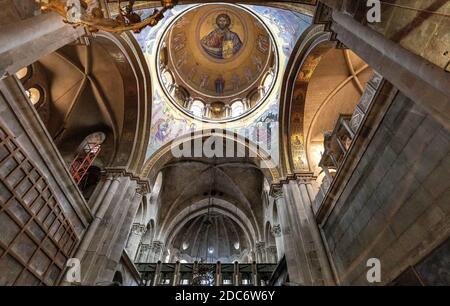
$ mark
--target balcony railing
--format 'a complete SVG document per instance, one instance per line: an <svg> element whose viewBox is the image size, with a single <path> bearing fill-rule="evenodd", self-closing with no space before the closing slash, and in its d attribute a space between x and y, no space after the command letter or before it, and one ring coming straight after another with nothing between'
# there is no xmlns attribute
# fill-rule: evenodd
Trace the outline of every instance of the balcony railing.
<svg viewBox="0 0 450 306"><path fill-rule="evenodd" d="M179 285L190 286L234 286L238 285L243 286L262 286L267 285L278 264L236 263L228 263L224 264L219 262L215 264L194 262L195 263L159 263L138 263L136 266L141 275L142 283L143 286L175 286Z"/></svg>
<svg viewBox="0 0 450 306"><path fill-rule="evenodd" d="M360 128L369 111L378 91L381 87L383 79L378 73L374 72L372 79L367 84L364 92L355 110L352 115L348 115L344 114L340 115L332 132L328 132L324 134L324 150L319 165L323 170L325 174L324 178L317 194L313 202L313 207L315 214L319 210L335 178L346 159L348 154L352 154L351 149L352 144L359 135Z"/></svg>

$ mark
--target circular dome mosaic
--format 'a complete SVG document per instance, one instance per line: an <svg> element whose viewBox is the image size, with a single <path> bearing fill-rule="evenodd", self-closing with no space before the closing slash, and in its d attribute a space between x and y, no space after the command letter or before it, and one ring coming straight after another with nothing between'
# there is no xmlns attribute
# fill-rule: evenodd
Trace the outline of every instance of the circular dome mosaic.
<svg viewBox="0 0 450 306"><path fill-rule="evenodd" d="M277 57L274 41L268 29L258 17L246 9L230 4L208 4L194 7L181 14L168 28L161 42L159 50L159 74L161 83L167 94L176 105L186 113L198 119L209 121L220 121L234 119L244 116L263 102L269 93L274 83L277 70Z"/></svg>

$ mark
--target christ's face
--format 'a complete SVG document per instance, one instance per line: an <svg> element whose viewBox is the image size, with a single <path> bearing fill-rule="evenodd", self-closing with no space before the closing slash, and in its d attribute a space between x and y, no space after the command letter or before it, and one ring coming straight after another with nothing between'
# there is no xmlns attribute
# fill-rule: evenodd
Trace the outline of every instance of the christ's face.
<svg viewBox="0 0 450 306"><path fill-rule="evenodd" d="M219 17L217 21L217 24L220 29L223 30L227 28L228 28L229 24L228 19L224 17Z"/></svg>

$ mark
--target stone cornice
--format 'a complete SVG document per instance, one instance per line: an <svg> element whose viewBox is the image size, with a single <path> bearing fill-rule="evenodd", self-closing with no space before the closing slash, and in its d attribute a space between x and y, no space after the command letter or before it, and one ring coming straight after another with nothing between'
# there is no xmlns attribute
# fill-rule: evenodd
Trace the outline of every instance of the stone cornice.
<svg viewBox="0 0 450 306"><path fill-rule="evenodd" d="M312 181L316 179L317 178L314 174L313 172L299 172L297 173L289 174L280 180L280 181L281 182L272 184L270 187L269 195L275 198L283 197L282 196L282 186L285 184L289 184L290 181L296 181L300 183L307 183Z"/></svg>
<svg viewBox="0 0 450 306"><path fill-rule="evenodd" d="M143 178L133 173L128 171L127 169L118 167L104 167L106 168L102 171L102 175L107 176L111 176L109 175L120 177L128 177L132 180L136 181L139 186L139 192L142 194L149 193L151 190L150 182L147 178Z"/></svg>

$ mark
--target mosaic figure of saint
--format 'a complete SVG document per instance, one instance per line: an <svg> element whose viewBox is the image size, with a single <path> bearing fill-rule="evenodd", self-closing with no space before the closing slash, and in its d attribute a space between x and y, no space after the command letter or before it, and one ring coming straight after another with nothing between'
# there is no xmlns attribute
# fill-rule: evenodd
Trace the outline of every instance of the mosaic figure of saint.
<svg viewBox="0 0 450 306"><path fill-rule="evenodd" d="M223 94L225 85L225 81L221 75L219 75L215 81L215 84L216 94Z"/></svg>
<svg viewBox="0 0 450 306"><path fill-rule="evenodd" d="M201 44L203 48L208 54L214 58L219 59L226 59L230 58L238 52L241 48L243 44L238 34L230 30L231 23L231 19L229 15L222 13L217 16L216 21L217 28L201 39Z"/></svg>

